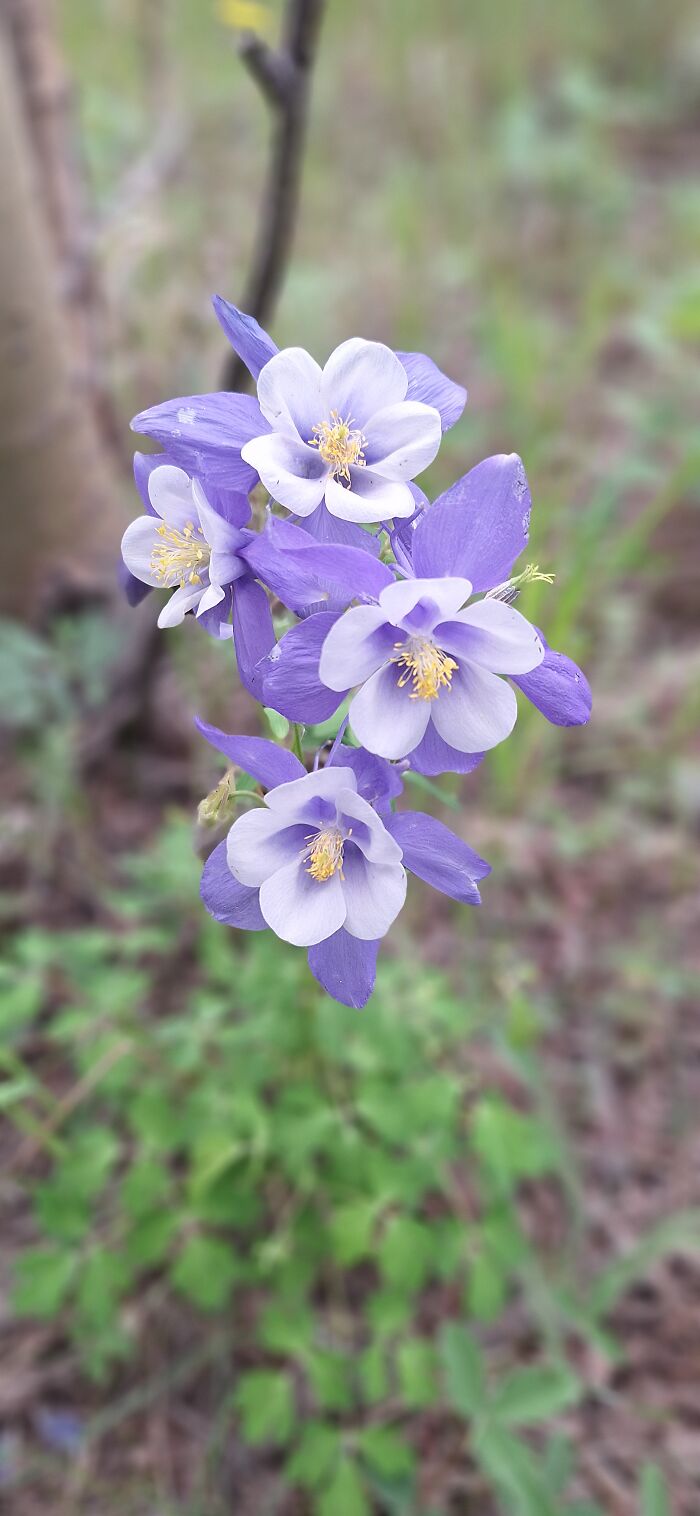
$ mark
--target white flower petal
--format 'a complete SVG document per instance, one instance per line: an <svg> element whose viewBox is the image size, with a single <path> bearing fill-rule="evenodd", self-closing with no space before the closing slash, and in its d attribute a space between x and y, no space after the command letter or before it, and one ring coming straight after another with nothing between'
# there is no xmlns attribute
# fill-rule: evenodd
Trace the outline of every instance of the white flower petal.
<svg viewBox="0 0 700 1516"><path fill-rule="evenodd" d="M325 881L314 880L301 860L281 868L263 883L260 890L260 909L269 926L283 940L298 946L308 947L325 940L341 927L345 921L346 909L340 876L337 872Z"/></svg>
<svg viewBox="0 0 700 1516"><path fill-rule="evenodd" d="M392 481L409 481L419 474L433 461L439 449L442 437L441 419L438 411L420 402L412 401L384 407L370 418L365 427L367 441L365 456L368 466Z"/></svg>
<svg viewBox="0 0 700 1516"><path fill-rule="evenodd" d="M495 673L518 675L530 672L543 661L544 648L535 629L520 612L498 600L487 598L470 606L435 630L435 641L448 651Z"/></svg>
<svg viewBox="0 0 700 1516"><path fill-rule="evenodd" d="M320 682L335 691L345 691L364 681L384 663L391 652L395 634L386 626L387 616L379 606L360 606L349 609L331 628L323 644L319 666Z"/></svg>
<svg viewBox="0 0 700 1516"><path fill-rule="evenodd" d="M238 818L229 831L227 841L227 861L232 874L241 883L250 887L258 887L267 878L281 867L299 857L305 846L305 829L282 818L261 807L250 811Z"/></svg>
<svg viewBox="0 0 700 1516"><path fill-rule="evenodd" d="M150 516L143 516L130 523L123 535L121 546L121 551L124 562L131 573L142 582L154 586L161 585L161 579L150 569L154 549L158 541L158 519Z"/></svg>
<svg viewBox="0 0 700 1516"><path fill-rule="evenodd" d="M362 429L373 414L382 408L403 400L408 387L408 376L396 354L383 344L353 337L341 344L330 356L323 370L321 394L324 409L319 419L328 419L334 409L345 420L351 420L355 426Z"/></svg>
<svg viewBox="0 0 700 1516"><path fill-rule="evenodd" d="M312 513L323 499L326 468L317 451L281 433L272 432L251 440L241 450L241 457L257 471L265 487L273 498L297 515L306 516Z"/></svg>
<svg viewBox="0 0 700 1516"><path fill-rule="evenodd" d="M477 753L488 751L506 738L514 727L517 715L517 703L513 689L501 678L475 664L463 663L453 674L450 684L431 705L432 720L439 735L451 746L464 753Z"/></svg>
<svg viewBox="0 0 700 1516"><path fill-rule="evenodd" d="M196 523L197 517L192 490L192 482L189 475L182 469L173 465L163 465L153 469L148 479L148 490L150 502L157 514L171 525L180 529L189 521Z"/></svg>
<svg viewBox="0 0 700 1516"><path fill-rule="evenodd" d="M368 751L388 759L404 758L419 744L427 727L433 702L411 698L410 685L398 688L399 670L394 664L382 668L368 680L350 703L349 718L353 733Z"/></svg>
<svg viewBox="0 0 700 1516"><path fill-rule="evenodd" d="M470 596L472 588L469 580L457 577L453 578L409 579L389 585L380 593L379 604L389 620L396 626L400 625L422 601L430 602L437 607L437 613L432 620L432 625L454 615Z"/></svg>
<svg viewBox="0 0 700 1516"><path fill-rule="evenodd" d="M406 872L401 863L372 864L357 849L345 847L342 887L346 910L345 927L350 934L362 940L372 941L384 936L400 912L405 901L407 884Z"/></svg>
<svg viewBox="0 0 700 1516"><path fill-rule="evenodd" d="M205 586L187 584L177 588L162 608L158 618L157 626L162 629L180 624L183 620L188 611L194 610L203 594Z"/></svg>
<svg viewBox="0 0 700 1516"><path fill-rule="evenodd" d="M294 434L307 443L312 435L312 427L323 419L323 405L321 393L322 373L319 364L302 348L288 348L278 352L265 364L258 377L258 400L264 417L277 429Z"/></svg>
<svg viewBox="0 0 700 1516"><path fill-rule="evenodd" d="M372 470L356 466L350 466L351 486L343 486L334 476L329 476L325 484L325 503L330 513L340 519L361 523L372 523L412 515L415 509L415 502L407 484L390 482Z"/></svg>

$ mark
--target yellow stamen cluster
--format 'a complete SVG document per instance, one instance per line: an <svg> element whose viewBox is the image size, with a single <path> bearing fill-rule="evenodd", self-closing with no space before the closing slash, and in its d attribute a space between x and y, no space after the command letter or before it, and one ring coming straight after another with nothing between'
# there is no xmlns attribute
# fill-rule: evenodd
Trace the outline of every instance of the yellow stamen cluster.
<svg viewBox="0 0 700 1516"><path fill-rule="evenodd" d="M304 855L309 861L306 870L316 882L325 882L338 871L342 880L343 848L343 837L336 827L324 829L306 839L309 845Z"/></svg>
<svg viewBox="0 0 700 1516"><path fill-rule="evenodd" d="M332 410L329 421L320 422L311 429L313 434L309 441L310 445L318 448L320 457L330 467L332 474L342 476L346 481L350 481L350 466L365 466L363 449L367 441L361 430L352 428L352 418L342 419L337 410Z"/></svg>
<svg viewBox="0 0 700 1516"><path fill-rule="evenodd" d="M182 530L163 522L155 529L160 540L154 545L150 567L162 586L171 587L177 583L183 588L187 582L193 585L201 584L201 571L209 561L210 551L201 528L188 521Z"/></svg>
<svg viewBox="0 0 700 1516"><path fill-rule="evenodd" d="M414 685L409 697L413 699L435 700L442 689L450 686L452 676L459 664L426 638L414 638L405 644L395 643L396 651L391 661L396 662L403 671L398 681L398 687L403 688L410 681Z"/></svg>

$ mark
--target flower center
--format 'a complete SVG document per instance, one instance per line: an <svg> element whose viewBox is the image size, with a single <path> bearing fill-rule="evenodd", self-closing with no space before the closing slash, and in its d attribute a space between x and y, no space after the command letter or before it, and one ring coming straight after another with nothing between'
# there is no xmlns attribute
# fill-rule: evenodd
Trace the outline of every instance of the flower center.
<svg viewBox="0 0 700 1516"><path fill-rule="evenodd" d="M303 855L308 861L307 871L316 882L325 882L338 871L342 880L343 848L343 838L338 827L330 827L322 830L306 839L309 844Z"/></svg>
<svg viewBox="0 0 700 1516"><path fill-rule="evenodd" d="M333 475L341 475L346 481L350 481L350 465L365 466L363 449L366 444L366 439L361 430L352 428L352 418L342 419L337 410L332 410L330 416L330 421L323 421L312 427L313 436L309 439L310 445L318 448L320 456L329 467Z"/></svg>
<svg viewBox="0 0 700 1516"><path fill-rule="evenodd" d="M209 562L210 550L201 528L190 521L181 529L173 527L163 522L156 529L159 540L154 546L151 559L151 569L164 587L170 587L179 581L180 587L184 587L186 582L196 585L201 583L201 571Z"/></svg>
<svg viewBox="0 0 700 1516"><path fill-rule="evenodd" d="M391 660L396 663L402 671L397 686L402 689L410 680L413 686L409 698L431 700L438 698L441 688L450 687L453 672L458 669L458 664L427 638L412 638L405 644L395 643L396 651Z"/></svg>

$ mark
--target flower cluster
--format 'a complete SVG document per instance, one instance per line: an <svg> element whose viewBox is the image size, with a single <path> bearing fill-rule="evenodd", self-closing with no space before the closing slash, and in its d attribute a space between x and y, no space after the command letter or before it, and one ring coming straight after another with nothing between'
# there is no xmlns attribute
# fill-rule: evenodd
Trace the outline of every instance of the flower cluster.
<svg viewBox="0 0 700 1516"><path fill-rule="evenodd" d="M135 477L146 513L128 526L122 544L124 587L133 604L152 588L170 591L158 624L171 627L190 614L215 638L232 639L242 683L262 705L295 724L297 752L262 738L231 736L200 722L202 734L255 783L244 795L261 803L238 816L203 868L202 899L215 919L248 931L269 928L285 941L307 948L310 969L329 994L348 1005L363 1006L373 989L378 946L404 904L407 869L457 901L479 904L478 882L490 867L443 824L423 813L394 808L408 774L468 773L513 730L517 714L516 687L555 725L586 723L592 702L585 675L514 607L523 582L550 578L531 565L513 574L529 538L530 494L522 462L516 455L496 455L477 465L431 504L414 480L436 456L442 435L461 416L467 394L423 354L394 352L382 344L355 338L335 349L323 369L300 347L279 351L255 321L217 297L215 311L232 345L257 382L257 396L223 393L178 398L139 414L131 425L161 444L161 454L135 456ZM311 773L301 760L300 729L335 719L333 747L316 752ZM269 499L254 515L249 497L263 486ZM224 785L227 802L238 797L233 778ZM277 638L278 607L288 629Z"/></svg>

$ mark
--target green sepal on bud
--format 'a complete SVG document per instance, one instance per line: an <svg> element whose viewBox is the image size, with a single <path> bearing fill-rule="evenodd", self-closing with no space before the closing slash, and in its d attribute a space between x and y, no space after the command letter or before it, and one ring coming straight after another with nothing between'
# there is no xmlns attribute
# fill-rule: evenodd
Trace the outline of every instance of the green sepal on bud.
<svg viewBox="0 0 700 1516"><path fill-rule="evenodd" d="M200 802L197 812L197 819L200 826L207 828L218 827L233 819L236 809L236 778L235 771L232 766L224 774L214 789Z"/></svg>

